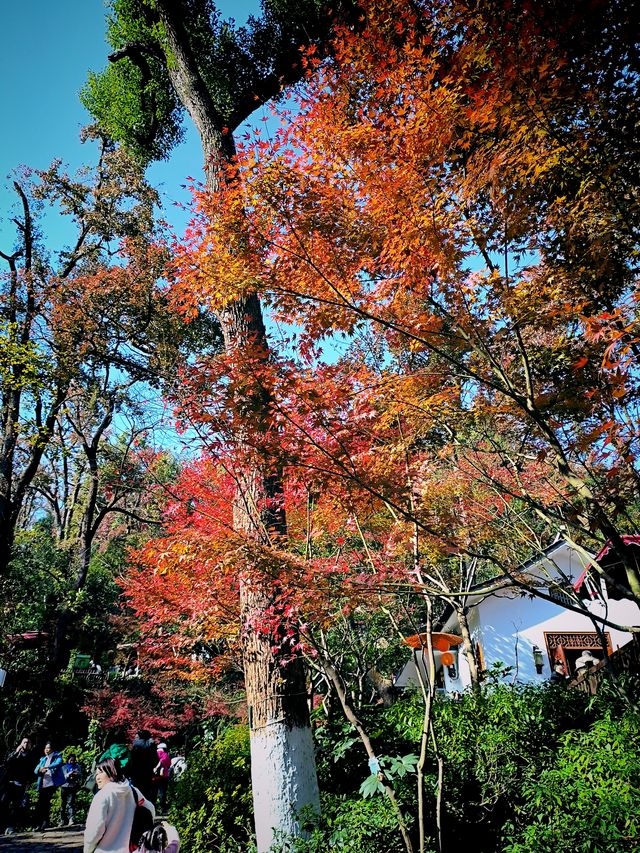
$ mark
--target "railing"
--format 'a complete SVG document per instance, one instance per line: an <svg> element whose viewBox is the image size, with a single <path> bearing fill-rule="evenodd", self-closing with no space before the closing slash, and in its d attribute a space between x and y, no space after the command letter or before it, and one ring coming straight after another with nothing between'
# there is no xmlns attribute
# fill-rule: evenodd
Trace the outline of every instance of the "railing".
<svg viewBox="0 0 640 853"><path fill-rule="evenodd" d="M640 674L640 637L635 633L633 639L624 646L611 654L608 659L609 666L615 675L626 673ZM608 671L607 661L603 660L569 682L568 687L591 695L595 695L600 684Z"/></svg>
<svg viewBox="0 0 640 853"><path fill-rule="evenodd" d="M98 687L102 686L108 682L120 680L129 680L139 678L139 672L132 670L123 671L103 670L99 672L91 669L74 667L71 671L73 679L89 686Z"/></svg>
<svg viewBox="0 0 640 853"><path fill-rule="evenodd" d="M93 670L76 668L73 668L72 671L74 680L82 683L88 686L97 687L103 686L106 683L108 674L104 672L97 672Z"/></svg>

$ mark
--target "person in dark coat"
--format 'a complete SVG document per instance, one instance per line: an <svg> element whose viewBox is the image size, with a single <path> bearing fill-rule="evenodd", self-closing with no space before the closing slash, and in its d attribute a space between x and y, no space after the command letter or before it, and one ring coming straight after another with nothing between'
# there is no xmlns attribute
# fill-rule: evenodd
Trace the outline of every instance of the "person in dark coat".
<svg viewBox="0 0 640 853"><path fill-rule="evenodd" d="M24 811L23 804L25 798L26 788L32 781L34 757L31 742L28 737L24 737L15 749L7 755L2 768L2 782L0 786L0 828L5 826L5 834L9 835L15 832L16 819Z"/></svg>
<svg viewBox="0 0 640 853"><path fill-rule="evenodd" d="M154 770L158 761L157 746L149 731L145 729L140 729L132 744L127 771L132 784L141 791L145 798L153 801L154 787L153 782Z"/></svg>

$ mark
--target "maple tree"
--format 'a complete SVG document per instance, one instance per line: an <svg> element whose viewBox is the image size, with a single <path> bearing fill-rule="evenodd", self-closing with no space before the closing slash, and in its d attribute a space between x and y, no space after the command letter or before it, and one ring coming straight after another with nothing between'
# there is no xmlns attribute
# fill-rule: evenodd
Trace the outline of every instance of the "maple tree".
<svg viewBox="0 0 640 853"><path fill-rule="evenodd" d="M264 3L262 18L251 18L246 28L237 29L229 22L223 22L214 5L206 0L190 0L180 3L157 1L149 4L115 0L109 35L114 50L109 70L91 78L84 96L87 105L111 133L145 159L164 154L179 132L177 120L180 106L191 116L201 140L208 192L212 197L222 190L227 179L224 167L235 155L234 130L261 104L280 94L284 86L301 77L300 46L311 43L324 44L332 22L324 4L302 3L294 7L274 2ZM249 629L269 604L270 592L252 580L252 566L241 574L242 619L245 625L243 657L251 720L253 789L259 850L269 848L275 827L293 835L299 832L296 812L306 804L317 809L318 795L302 662L294 658L283 668L266 637ZM252 450L248 428L240 426L234 441L242 451L235 467L234 529L263 544L286 535L280 467L267 466ZM230 359L251 349L256 366L268 363L270 356L258 294L250 290L230 298L215 310ZM245 407L255 409L260 432L270 432L271 417L268 393L254 385L241 388Z"/></svg>
<svg viewBox="0 0 640 853"><path fill-rule="evenodd" d="M247 663L255 653L288 673L304 640L301 624L318 624L376 590L419 585L430 594L463 600L469 589L453 589L438 568L446 556L485 560L504 573L517 545L522 553L545 534L566 526L580 542L611 539L626 564L625 591L639 597L636 555L622 540L636 492L633 284L629 103L636 73L625 4L587 3L579 11L496 2L477 7L460 2L406 4L364 3L358 32L344 28L326 64L309 51L304 60L309 73L297 107L275 144L259 138L236 151L193 50L193 41L162 2L155 5L172 57L165 70L200 131L208 170L207 186L196 195L200 211L175 264L172 300L187 317L205 305L220 317L227 351L184 372L180 416L198 430L210 456L201 462L214 489L204 509L194 509L191 490L200 498L202 471L185 484L185 518L169 522L168 538L151 543L138 559L154 572L156 620L147 626L161 649L163 622L187 660L197 638L228 642L241 632L250 706L261 677ZM359 519L366 507L386 515L384 543L311 559L309 534L297 540L290 523L311 505L328 505L338 517ZM281 357L268 346L257 293L291 333ZM126 588L141 616L149 618L135 572ZM350 348L322 362L321 347L337 348L342 335ZM194 588L211 603L204 616L188 593Z"/></svg>
<svg viewBox="0 0 640 853"><path fill-rule="evenodd" d="M181 301L217 304L250 284L261 288L276 318L296 329L294 343L309 362L285 364L289 384L278 376L262 380L272 391L302 465L381 490L370 459L389 464L380 450L384 429L402 428L405 447L431 441L454 467L471 469L505 501L522 500L552 528L564 527L582 542L611 540L625 565L624 589L636 600L640 592L636 550L621 539L633 524L632 506L637 494L635 333L633 324L636 266L632 247L637 212L628 108L638 78L626 4L586 3L568 11L546 3L540 10L498 2L473 10L464 3L442 2L429 9L418 4L391 11L383 2L366 5L364 38L345 29L331 65L309 56L310 79L277 142L249 139L237 162L241 180L230 181L223 197L198 196L201 214L180 264ZM351 369L314 366L321 342L367 333L370 362L354 349ZM323 425L323 438L308 432L309 417ZM248 211L249 235L238 227L240 211ZM368 458L348 432L370 442ZM350 398L349 418L334 404ZM324 396L321 388L329 377L335 381ZM399 450L397 429L389 448Z"/></svg>
<svg viewBox="0 0 640 853"><path fill-rule="evenodd" d="M234 483L225 465L233 457L223 439L213 459L201 460L183 472L166 515L166 535L149 541L138 553L123 583L127 599L139 621L141 636L139 641L143 663L159 680L178 675L188 679L219 678L225 667L240 664L240 607L238 566L249 561L255 576L259 572L272 593L270 607L263 610L260 622L253 625L286 660L299 648L304 652L325 683L324 700L330 704L332 695L337 696L348 719L358 732L371 763L380 761L359 715L364 679L370 679L382 698L389 689L374 664L376 645L368 642L354 657L363 663L354 670L344 662L355 642L339 629L387 611L394 612L408 634L422 627L425 614L413 613L422 599L414 594L415 575L409 548L381 503L376 510L369 498L317 495L310 503L307 490L288 477L285 499L289 524L286 548L257 548L233 531L230 506ZM393 621L386 622L386 646L392 649L399 643ZM398 811L407 850L413 849L403 815ZM384 776L385 792L393 799L393 782ZM399 598L409 601L398 610ZM430 585L438 593L436 579Z"/></svg>

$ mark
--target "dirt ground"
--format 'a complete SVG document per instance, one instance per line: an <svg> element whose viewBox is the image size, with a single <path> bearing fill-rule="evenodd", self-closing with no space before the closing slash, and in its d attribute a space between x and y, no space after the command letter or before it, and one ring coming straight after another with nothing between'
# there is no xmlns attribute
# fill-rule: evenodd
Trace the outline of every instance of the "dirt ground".
<svg viewBox="0 0 640 853"><path fill-rule="evenodd" d="M53 829L42 832L19 833L11 836L0 836L0 853L81 853L83 845L82 843L83 833L79 826L59 829Z"/></svg>

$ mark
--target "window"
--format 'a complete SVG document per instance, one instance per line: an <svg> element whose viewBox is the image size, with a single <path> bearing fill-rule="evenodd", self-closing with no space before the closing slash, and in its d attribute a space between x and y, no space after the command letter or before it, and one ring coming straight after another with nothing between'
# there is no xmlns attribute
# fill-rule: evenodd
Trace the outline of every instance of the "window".
<svg viewBox="0 0 640 853"><path fill-rule="evenodd" d="M544 633L549 658L550 670L554 669L553 664L559 660L563 662L568 675L573 676L576 672L575 662L581 656L584 651L592 651L599 660L604 657L600 636L595 632L565 632L563 633ZM609 655L612 651L610 634L606 632L604 636Z"/></svg>

